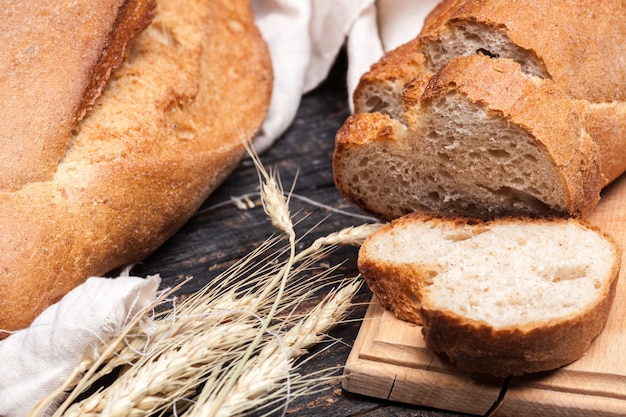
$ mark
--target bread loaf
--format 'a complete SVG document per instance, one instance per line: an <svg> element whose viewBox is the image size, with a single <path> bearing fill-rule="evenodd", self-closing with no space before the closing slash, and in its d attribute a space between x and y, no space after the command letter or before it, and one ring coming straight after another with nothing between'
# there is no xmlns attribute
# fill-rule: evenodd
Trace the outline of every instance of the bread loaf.
<svg viewBox="0 0 626 417"><path fill-rule="evenodd" d="M57 125L69 124L71 129L58 134L68 145L61 145L61 156L53 156L54 167L17 188L13 185L0 190L0 328L0 338L28 325L38 313L90 276L99 276L117 267L141 260L152 252L185 223L206 198L236 166L245 153L243 142L252 138L265 116L270 97L272 81L271 65L267 48L254 24L249 4L244 0L190 1L158 0L154 20L131 44L126 57L79 124L72 123L73 119L80 119L81 110L67 112L74 118L67 122L62 115L52 117ZM35 51L56 34L45 32L40 39L30 40ZM56 63L43 60L35 71L54 72ZM43 132L18 130L20 140L26 142ZM47 100L41 100L41 106L32 110L43 114L53 110ZM2 95L31 95L32 90L2 90ZM25 156L23 162L28 168L39 169L39 161ZM79 1L86 10L101 8L99 3ZM59 48L71 43L71 38L64 33ZM77 25L70 32L82 33L90 27ZM24 66L24 77L32 76ZM32 26L42 23L33 18ZM92 64L80 62L89 69Z"/></svg>
<svg viewBox="0 0 626 417"><path fill-rule="evenodd" d="M626 64L621 58L626 55L626 28L617 22L626 18L626 8L622 2L577 1L573 2L536 1L508 2L498 0L478 1L443 1L427 19L423 31L413 40L388 54L363 76L354 93L356 115L348 119L337 135L333 166L336 185L345 196L356 204L382 218L394 218L411 211L439 211L489 218L501 214L556 214L586 217L598 203L600 189L626 170L626 158L621 150L626 146L625 94Z"/></svg>
<svg viewBox="0 0 626 417"><path fill-rule="evenodd" d="M581 221L562 219L501 218L487 222L457 218L422 215L414 213L395 220L368 237L360 250L358 266L362 275L383 306L392 310L399 318L421 325L426 345L435 351L444 354L459 367L470 372L505 376L556 369L581 357L605 325L614 296L622 253L611 238Z"/></svg>
<svg viewBox="0 0 626 417"><path fill-rule="evenodd" d="M446 212L481 217L505 213L547 213L554 211L581 216L587 216L598 202L602 182L599 166L597 146L584 131L579 104L572 101L549 81L533 80L524 76L515 62L476 55L452 60L431 77L424 90L420 82L411 82L404 87L403 100L414 102L404 114L409 126L380 113L361 113L348 120L337 134L334 162L335 178L338 188L352 201L381 217L391 219L412 211Z"/></svg>

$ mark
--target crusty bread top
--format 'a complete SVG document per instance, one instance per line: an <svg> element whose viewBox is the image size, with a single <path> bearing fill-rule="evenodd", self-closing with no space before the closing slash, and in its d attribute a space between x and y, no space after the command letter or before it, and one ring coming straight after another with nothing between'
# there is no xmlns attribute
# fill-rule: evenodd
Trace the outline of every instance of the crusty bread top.
<svg viewBox="0 0 626 417"><path fill-rule="evenodd" d="M0 73L0 121L0 189L17 189L30 182L51 179L57 164L67 148L71 131L99 95L101 90L124 57L128 43L152 21L156 0L100 0L96 8L91 1L57 2L9 0L0 7Z"/></svg>
<svg viewBox="0 0 626 417"><path fill-rule="evenodd" d="M97 101L71 135L67 149L50 180L29 183L16 191L0 190L0 329L9 331L26 327L37 314L90 276L100 276L117 267L139 261L152 252L184 224L206 198L235 168L245 153L243 141L251 140L264 119L271 96L272 80L271 64L267 47L255 25L248 1L159 0L154 22L132 42L127 58L112 77ZM8 335L0 330L0 338Z"/></svg>
<svg viewBox="0 0 626 417"><path fill-rule="evenodd" d="M355 113L376 112L388 115L393 118L404 122L404 109L402 105L402 91L406 83L417 77L425 83L431 74L425 67L425 57L419 48L419 42L415 39L396 48L393 53L385 54L380 60L373 64L369 71L362 75L353 94L353 98Z"/></svg>
<svg viewBox="0 0 626 417"><path fill-rule="evenodd" d="M435 350L446 354L463 369L502 376L552 369L566 364L580 357L605 325L613 299L621 262L621 252L614 240L594 227L572 219L557 219L501 218L487 222L451 217L410 214L388 224L368 237L359 252L358 269L383 306L392 310L399 318L423 325L426 344Z"/></svg>
<svg viewBox="0 0 626 417"><path fill-rule="evenodd" d="M622 62L626 52L626 27L623 23L626 19L626 3L619 0L575 0L571 1L537 0L510 1L504 0L458 0L446 2L436 19L426 23L421 35L421 41L431 70L435 70L453 57L475 53L481 50L492 56L512 59L523 65L526 71L552 80L574 98L585 99L594 102L610 102L616 100L626 101L626 65Z"/></svg>

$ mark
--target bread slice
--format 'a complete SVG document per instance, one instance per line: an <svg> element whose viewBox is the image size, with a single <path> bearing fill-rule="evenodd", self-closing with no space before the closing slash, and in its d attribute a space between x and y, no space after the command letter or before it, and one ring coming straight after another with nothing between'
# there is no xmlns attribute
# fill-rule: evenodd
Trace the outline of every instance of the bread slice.
<svg viewBox="0 0 626 417"><path fill-rule="evenodd" d="M361 274L383 306L392 310L401 319L422 325L426 345L435 351L444 354L459 367L470 372L506 376L556 369L581 357L605 326L614 296L621 259L620 249L609 236L580 221L563 219L504 218L485 222L466 219L409 214L383 227L368 238L360 249L358 263Z"/></svg>
<svg viewBox="0 0 626 417"><path fill-rule="evenodd" d="M272 84L271 62L267 47L255 25L248 0L184 1L158 0L156 19L132 43L128 55L90 110L70 135L67 148L49 180L31 182L16 190L0 190L0 338L7 337L9 331L26 327L44 309L91 276L100 276L120 266L140 261L155 250L187 221L210 194L236 167L245 154L244 142L252 139L264 119L270 100ZM99 3L83 0L85 7L100 7Z"/></svg>
<svg viewBox="0 0 626 417"><path fill-rule="evenodd" d="M509 60L476 55L454 59L446 64L430 79L425 87L420 78L404 86L402 100L408 125L380 113L362 113L348 119L336 135L336 145L333 161L334 176L337 187L348 199L364 209L382 218L391 219L413 211L443 212L480 217L489 217L508 213L541 214L556 213L586 217L597 204L604 179L600 171L597 146L583 128L582 121L585 107L581 102L572 100L549 80L528 77L521 72L519 64Z"/></svg>

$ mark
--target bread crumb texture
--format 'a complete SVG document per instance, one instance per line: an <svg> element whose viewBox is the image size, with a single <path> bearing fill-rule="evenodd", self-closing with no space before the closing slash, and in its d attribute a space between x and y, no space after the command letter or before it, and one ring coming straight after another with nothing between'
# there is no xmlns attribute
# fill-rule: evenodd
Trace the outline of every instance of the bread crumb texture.
<svg viewBox="0 0 626 417"><path fill-rule="evenodd" d="M371 253L384 254L384 261L400 264L419 264L423 269L425 284L421 291L422 307L442 310L488 324L496 330L510 326L522 327L539 325L556 320L564 320L590 308L608 293L610 281L604 278L610 275L613 264L614 249L610 242L594 231L583 229L574 223L565 223L556 228L530 222L522 225L512 222L507 224L480 227L457 224L452 228L441 228L439 224L407 225L401 230L382 235L373 241L367 250Z"/></svg>

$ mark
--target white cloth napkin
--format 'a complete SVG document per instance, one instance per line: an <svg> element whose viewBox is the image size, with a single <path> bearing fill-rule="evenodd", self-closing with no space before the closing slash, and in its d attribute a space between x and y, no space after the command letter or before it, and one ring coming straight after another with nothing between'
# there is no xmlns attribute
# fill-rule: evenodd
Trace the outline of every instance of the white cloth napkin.
<svg viewBox="0 0 626 417"><path fill-rule="evenodd" d="M314 88L325 79L342 46L346 46L348 57L347 87L350 97L361 75L386 52L415 37L421 29L426 16L440 0L251 0L258 27L269 46L274 70L274 88L268 116L255 142L255 147L258 153L268 149L279 136L291 125L299 105L301 96ZM348 104L352 107L351 99Z"/></svg>
<svg viewBox="0 0 626 417"><path fill-rule="evenodd" d="M361 74L385 52L413 38L420 30L426 15L439 0L251 0L257 24L269 46L274 69L274 88L269 113L255 142L257 151L261 152L269 148L293 121L302 96L314 88L325 79L342 46L346 46L349 64L346 77L348 90L351 96ZM30 328L19 331L0 342L0 417L20 417L26 415L38 401L45 397L59 386L95 344L118 332L126 320L154 299L159 282L158 277L146 278L120 277L115 279L92 278L67 295L62 301L46 310Z"/></svg>
<svg viewBox="0 0 626 417"><path fill-rule="evenodd" d="M156 275L148 278L122 277L114 279L93 277L69 293L58 303L50 307L39 316L28 329L19 330L0 343L0 416L22 416L28 413L40 400L56 390L62 384L91 349L100 341L119 334L123 324L132 318L155 299L160 280Z"/></svg>

